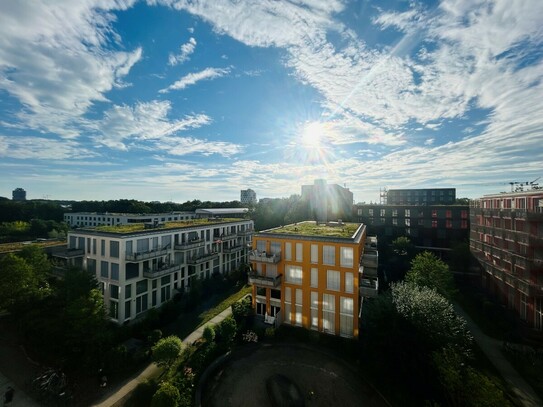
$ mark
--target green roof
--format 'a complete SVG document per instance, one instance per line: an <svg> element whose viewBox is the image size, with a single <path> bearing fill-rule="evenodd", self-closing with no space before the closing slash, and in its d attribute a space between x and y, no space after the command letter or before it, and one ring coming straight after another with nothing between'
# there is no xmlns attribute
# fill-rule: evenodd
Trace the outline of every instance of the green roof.
<svg viewBox="0 0 543 407"><path fill-rule="evenodd" d="M338 224L337 222L319 223L312 221L307 221L305 222L301 222L266 230L258 233L264 233L283 234L303 236L325 237L338 238L352 238L362 223L344 223Z"/></svg>
<svg viewBox="0 0 543 407"><path fill-rule="evenodd" d="M198 226L205 225L210 225L234 222L244 221L247 219L233 218L221 218L217 219L211 218L204 218L200 219L195 219L178 221L164 222L153 228L146 228L144 223L137 223L124 225L106 226L98 226L94 228L84 228L84 230L91 230L100 232L124 234L137 232L150 231L154 231L170 229L175 229Z"/></svg>

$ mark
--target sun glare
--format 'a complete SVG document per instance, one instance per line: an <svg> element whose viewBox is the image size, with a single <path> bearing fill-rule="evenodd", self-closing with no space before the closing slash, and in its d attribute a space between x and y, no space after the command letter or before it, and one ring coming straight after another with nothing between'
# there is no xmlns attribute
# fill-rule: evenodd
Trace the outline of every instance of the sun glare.
<svg viewBox="0 0 543 407"><path fill-rule="evenodd" d="M301 135L302 143L305 147L310 148L319 148L324 138L325 134L325 124L318 122L310 122L305 125Z"/></svg>

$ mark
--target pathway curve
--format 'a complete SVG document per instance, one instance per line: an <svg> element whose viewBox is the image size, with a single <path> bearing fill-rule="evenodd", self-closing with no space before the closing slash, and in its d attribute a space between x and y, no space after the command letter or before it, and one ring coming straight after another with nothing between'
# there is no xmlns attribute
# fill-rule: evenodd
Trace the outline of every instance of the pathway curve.
<svg viewBox="0 0 543 407"><path fill-rule="evenodd" d="M490 361L509 385L511 389L517 397L522 406L527 407L538 407L543 406L543 402L538 396L533 389L518 373L505 357L502 352L502 342L483 333L481 330L463 309L455 302L454 306L456 313L466 320L468 329L471 331L475 341Z"/></svg>
<svg viewBox="0 0 543 407"><path fill-rule="evenodd" d="M160 369L153 363L151 363L138 375L127 382L111 389L104 397L93 405L95 407L110 407L115 405L126 397L136 388L138 384L146 379L157 375ZM231 307L229 307L198 328L182 340L186 344L192 344L202 337L205 327L209 325L214 325L218 324L232 314Z"/></svg>

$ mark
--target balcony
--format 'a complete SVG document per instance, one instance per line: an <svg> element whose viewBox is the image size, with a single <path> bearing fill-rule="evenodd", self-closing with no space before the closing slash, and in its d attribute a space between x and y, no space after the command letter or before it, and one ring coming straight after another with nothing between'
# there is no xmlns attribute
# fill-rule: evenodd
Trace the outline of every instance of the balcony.
<svg viewBox="0 0 543 407"><path fill-rule="evenodd" d="M181 266L179 265L172 264L168 265L164 265L164 266L152 269L144 269L143 272L143 276L146 278L152 278L150 279L161 277L180 270Z"/></svg>
<svg viewBox="0 0 543 407"><path fill-rule="evenodd" d="M248 284L263 287L268 287L275 288L280 286L282 281L282 275L280 274L275 277L269 277L260 275L254 272L248 274Z"/></svg>
<svg viewBox="0 0 543 407"><path fill-rule="evenodd" d="M239 237L243 237L253 235L255 233L254 229L245 229L247 230L238 231L237 234Z"/></svg>
<svg viewBox="0 0 543 407"><path fill-rule="evenodd" d="M79 257L83 257L84 255L84 249L69 249L71 248L64 250L56 252L52 255L55 257L66 259L76 258Z"/></svg>
<svg viewBox="0 0 543 407"><path fill-rule="evenodd" d="M186 242L176 243L174 246L175 250L177 250L184 251L198 248L206 246L205 245L205 240L203 239L197 238L199 239L194 239Z"/></svg>
<svg viewBox="0 0 543 407"><path fill-rule="evenodd" d="M359 278L372 277L377 278L378 274L378 269L373 267L369 267L359 266Z"/></svg>
<svg viewBox="0 0 543 407"><path fill-rule="evenodd" d="M237 233L226 233L228 234L215 235L213 236L213 240L216 242L223 242L232 240L237 238L238 237Z"/></svg>
<svg viewBox="0 0 543 407"><path fill-rule="evenodd" d="M378 279L363 278L359 282L359 288L360 296L368 298L376 298L378 295Z"/></svg>
<svg viewBox="0 0 543 407"><path fill-rule="evenodd" d="M209 253L202 254L194 256L193 256L187 259L187 263L190 264L194 265L199 264L216 259L220 256L218 252L211 252Z"/></svg>
<svg viewBox="0 0 543 407"><path fill-rule="evenodd" d="M137 261L141 261L150 259L166 255L169 251L169 249L162 249L158 250L152 250L143 252L127 253L125 256L126 261L130 261L134 262Z"/></svg>
<svg viewBox="0 0 543 407"><path fill-rule="evenodd" d="M361 265L365 267L366 268L377 268L378 266L378 252L376 251L368 251L363 254L361 261Z"/></svg>
<svg viewBox="0 0 543 407"><path fill-rule="evenodd" d="M246 247L243 245L236 245L231 247L225 248L222 249L223 253L228 254L236 253L243 250Z"/></svg>
<svg viewBox="0 0 543 407"><path fill-rule="evenodd" d="M543 285L534 284L530 284L528 288L529 296L532 297L543 297Z"/></svg>
<svg viewBox="0 0 543 407"><path fill-rule="evenodd" d="M280 252L273 254L269 254L265 252L260 252L256 250L249 252L249 261L276 264L280 262L281 260L281 254Z"/></svg>

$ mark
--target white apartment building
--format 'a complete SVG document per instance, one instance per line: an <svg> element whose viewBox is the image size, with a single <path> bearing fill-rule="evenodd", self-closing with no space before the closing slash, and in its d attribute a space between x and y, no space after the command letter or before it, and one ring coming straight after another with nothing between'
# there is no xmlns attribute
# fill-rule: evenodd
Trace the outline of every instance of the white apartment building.
<svg viewBox="0 0 543 407"><path fill-rule="evenodd" d="M240 202L243 204L256 204L257 202L256 192L255 191L251 189L246 189L248 190L241 190L240 195Z"/></svg>
<svg viewBox="0 0 543 407"><path fill-rule="evenodd" d="M105 213L89 212L78 212L76 213L64 213L64 221L71 227L89 227L105 225L107 226L124 225L138 223L159 223L194 219L197 215L193 212L174 212L150 214Z"/></svg>
<svg viewBox="0 0 543 407"><path fill-rule="evenodd" d="M242 219L196 219L179 222L167 222L163 224L136 224L110 227L104 226L70 231L68 235L68 247L66 253L54 253L55 257L65 259L68 264L76 265L95 274L100 286L111 320L119 324L138 318L148 309L157 307L172 298L176 290L187 291L192 277L208 278L214 273L226 273L247 262L247 254L254 231L253 221Z"/></svg>

